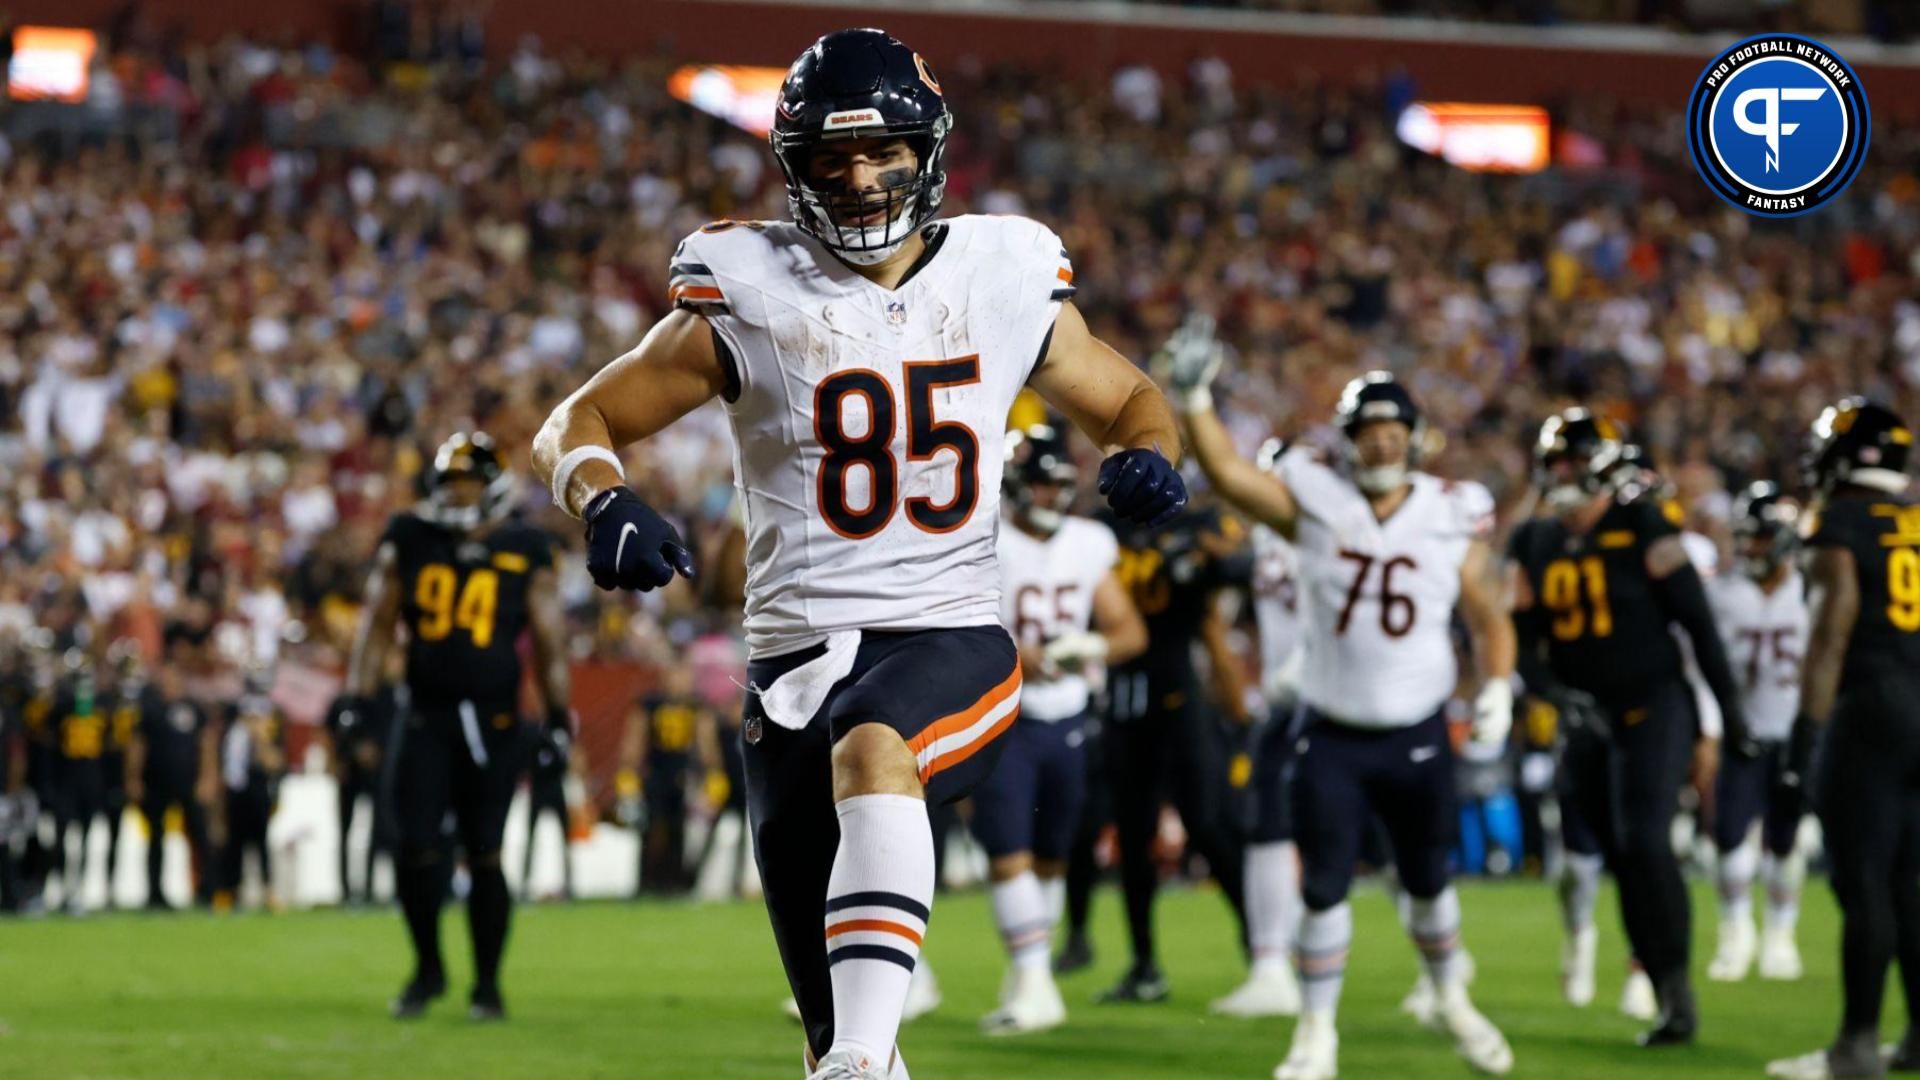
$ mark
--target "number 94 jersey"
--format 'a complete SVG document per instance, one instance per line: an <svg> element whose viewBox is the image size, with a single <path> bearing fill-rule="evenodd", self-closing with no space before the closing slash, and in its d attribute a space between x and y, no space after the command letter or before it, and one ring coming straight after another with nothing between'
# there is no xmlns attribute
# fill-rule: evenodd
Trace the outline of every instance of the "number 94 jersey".
<svg viewBox="0 0 1920 1080"><path fill-rule="evenodd" d="M415 706L446 707L461 701L516 704L522 679L518 644L529 623L528 591L533 573L552 565L551 543L546 532L512 519L479 534L457 533L431 523L409 512L393 516L380 542L394 546L400 595L400 617L408 629L407 681Z"/></svg>
<svg viewBox="0 0 1920 1080"><path fill-rule="evenodd" d="M1920 505L1911 494L1836 497L1821 510L1806 541L1809 547L1843 547L1852 552L1859 589L1859 613L1848 642L1842 676L1843 693L1876 679L1890 677L1909 687L1920 683Z"/></svg>
<svg viewBox="0 0 1920 1080"><path fill-rule="evenodd" d="M1072 294L1071 269L1057 235L1035 221L1013 216L964 216L925 227L926 252L897 289L883 289L853 271L788 222L715 223L686 238L674 256L670 294L677 304L703 314L732 360L735 382L725 396L735 435L735 471L746 519L748 576L744 620L751 655L766 657L806 646L837 630L955 628L998 623L1000 582L994 555L1007 413L1042 352L1062 303Z"/></svg>
<svg viewBox="0 0 1920 1080"><path fill-rule="evenodd" d="M1282 458L1278 468L1300 508L1296 540L1304 607L1302 699L1316 711L1353 727L1401 728L1431 717L1453 693L1459 678L1450 622L1459 594L1461 568L1474 541L1485 537L1492 526L1493 502L1487 490L1478 483L1445 481L1424 473L1411 473L1408 497L1384 522L1377 519L1367 499L1350 481L1319 461L1312 450L1299 446Z"/></svg>

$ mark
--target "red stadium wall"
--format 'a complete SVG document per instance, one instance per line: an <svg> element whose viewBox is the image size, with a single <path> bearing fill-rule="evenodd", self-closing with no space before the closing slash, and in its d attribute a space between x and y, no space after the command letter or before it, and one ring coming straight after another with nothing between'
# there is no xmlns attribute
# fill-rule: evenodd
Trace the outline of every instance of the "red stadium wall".
<svg viewBox="0 0 1920 1080"><path fill-rule="evenodd" d="M1465 24L1448 24L1445 35L1371 37L1352 19L1338 32L1303 32L1312 22L1205 13L1168 15L1153 24L1058 17L1059 5L1047 6L1045 15L1013 18L980 11L937 13L918 5L797 4L787 0L500 0L488 9L489 45L507 51L523 34L537 34L548 47L633 55L784 65L813 37L841 26L881 24L944 64L968 55L1050 66L1078 75L1101 75L1122 62L1145 61L1173 71L1196 55L1215 54L1228 61L1241 79L1289 83L1310 76L1334 80L1368 78L1398 68L1412 74L1425 98L1550 103L1595 92L1641 104L1681 107L1707 56L1731 37L1704 36L1685 47L1655 51L1569 46L1566 31L1549 34L1508 27L1495 32L1508 44L1486 44ZM356 0L144 0L143 9L159 25L181 22L198 38L247 31L272 38L345 39L365 16L367 5ZM1920 63L1909 52L1902 65L1850 54L1880 117L1920 118ZM13 0L10 11L23 22L101 24L123 0Z"/></svg>

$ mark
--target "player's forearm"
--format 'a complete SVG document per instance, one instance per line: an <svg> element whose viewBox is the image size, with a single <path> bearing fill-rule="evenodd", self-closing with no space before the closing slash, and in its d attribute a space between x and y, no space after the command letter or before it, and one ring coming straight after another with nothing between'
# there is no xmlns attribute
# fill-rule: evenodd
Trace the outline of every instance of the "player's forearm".
<svg viewBox="0 0 1920 1080"><path fill-rule="evenodd" d="M1292 533L1293 522L1291 508L1280 496L1280 483L1238 454L1224 424L1210 408L1188 410L1183 415L1190 450L1214 490L1223 498L1253 518L1288 535Z"/></svg>
<svg viewBox="0 0 1920 1080"><path fill-rule="evenodd" d="M1663 608L1671 619L1682 627L1691 642L1697 666L1722 711L1726 731L1731 738L1744 737L1744 710L1738 687L1699 575L1690 562L1653 583Z"/></svg>
<svg viewBox="0 0 1920 1080"><path fill-rule="evenodd" d="M1816 548L1810 573L1810 639L1802 675L1800 715L1822 725L1829 720L1836 704L1844 661L1859 606L1857 581L1854 576L1851 556L1837 548Z"/></svg>
<svg viewBox="0 0 1920 1080"><path fill-rule="evenodd" d="M1172 408L1156 385L1142 375L1129 392L1125 400L1100 433L1092 433L1106 455L1129 449L1156 449L1171 462L1178 464L1181 454L1179 430Z"/></svg>
<svg viewBox="0 0 1920 1080"><path fill-rule="evenodd" d="M1478 624L1472 628L1478 672L1484 680L1502 680L1510 678L1517 669L1519 650L1517 632L1512 621L1492 611L1481 615L1474 621Z"/></svg>
<svg viewBox="0 0 1920 1080"><path fill-rule="evenodd" d="M562 461L570 452L583 447L594 447L613 453L615 448L609 424L600 409L582 394L577 393L560 404L549 416L534 439L531 456L534 474L544 486L552 488L554 476ZM600 492L623 483L622 473L606 460L591 458L578 462L570 473L564 490L557 493L562 510L576 516Z"/></svg>
<svg viewBox="0 0 1920 1080"><path fill-rule="evenodd" d="M345 683L346 694L363 698L374 696L379 690L379 674L385 670L387 650L392 647L393 627L391 620L383 622L378 612L370 610L363 614L351 653Z"/></svg>
<svg viewBox="0 0 1920 1080"><path fill-rule="evenodd" d="M1563 689L1564 685L1553 671L1544 647L1545 637L1540 628L1541 616L1537 609L1514 609L1510 619L1513 639L1515 643L1515 669L1521 677L1528 692L1538 697L1550 697Z"/></svg>

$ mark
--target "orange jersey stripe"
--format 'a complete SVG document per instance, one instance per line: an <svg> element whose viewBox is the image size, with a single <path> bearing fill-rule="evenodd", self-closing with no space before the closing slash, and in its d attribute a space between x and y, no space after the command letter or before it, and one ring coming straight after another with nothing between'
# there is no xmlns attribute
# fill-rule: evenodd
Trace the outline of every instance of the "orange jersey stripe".
<svg viewBox="0 0 1920 1080"><path fill-rule="evenodd" d="M982 736L964 746L941 756L928 763L920 777L923 784L939 773L964 762L1000 736L1019 716L1019 708L1013 708Z"/></svg>
<svg viewBox="0 0 1920 1080"><path fill-rule="evenodd" d="M890 921L874 919L845 920L827 927L825 933L826 938L831 939L839 935L856 932L880 932L891 933L909 940L917 946L922 943L922 935L905 925Z"/></svg>
<svg viewBox="0 0 1920 1080"><path fill-rule="evenodd" d="M1071 283L1074 276L1070 269L1062 267L1057 272L1058 279L1065 283Z"/></svg>
<svg viewBox="0 0 1920 1080"><path fill-rule="evenodd" d="M669 301L677 301L682 299L699 300L724 300L723 292L718 287L704 286L680 285L669 288Z"/></svg>
<svg viewBox="0 0 1920 1080"><path fill-rule="evenodd" d="M907 742L909 749L916 754L941 737L962 731L978 720L1011 694L1017 693L1021 685L1021 672L1017 662L1010 674L1000 683L967 708L936 720Z"/></svg>

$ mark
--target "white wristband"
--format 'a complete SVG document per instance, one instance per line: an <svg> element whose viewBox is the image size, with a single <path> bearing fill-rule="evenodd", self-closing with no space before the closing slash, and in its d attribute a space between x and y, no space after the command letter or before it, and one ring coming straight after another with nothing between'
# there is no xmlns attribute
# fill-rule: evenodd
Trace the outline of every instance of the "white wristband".
<svg viewBox="0 0 1920 1080"><path fill-rule="evenodd" d="M1190 415L1196 413L1213 411L1214 404L1210 386L1202 385L1190 389L1181 394L1177 402L1182 412Z"/></svg>
<svg viewBox="0 0 1920 1080"><path fill-rule="evenodd" d="M624 482L624 470L620 458L609 448L592 444L577 447L563 455L553 471L551 492L555 504L568 514L577 518L581 515L568 504L566 493L572 475L580 465L591 460L601 461L611 466Z"/></svg>

